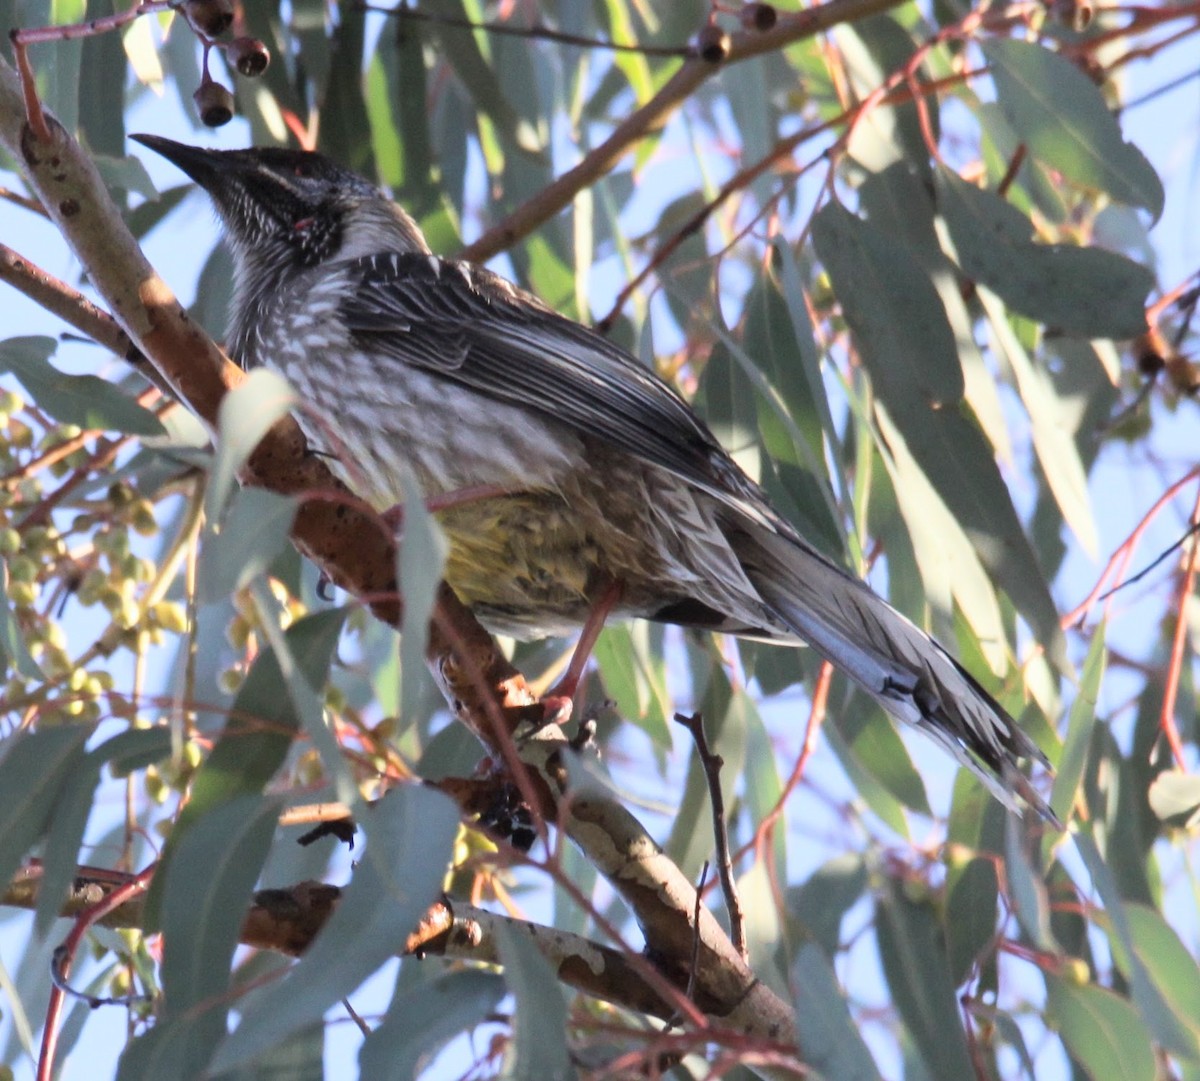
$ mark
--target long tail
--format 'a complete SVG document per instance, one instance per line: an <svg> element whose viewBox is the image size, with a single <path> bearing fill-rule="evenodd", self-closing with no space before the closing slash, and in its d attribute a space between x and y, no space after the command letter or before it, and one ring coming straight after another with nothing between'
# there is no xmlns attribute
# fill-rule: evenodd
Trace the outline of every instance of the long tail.
<svg viewBox="0 0 1200 1081"><path fill-rule="evenodd" d="M780 621L874 697L888 713L928 733L980 778L1003 804L1018 811L1017 794L1060 831L1063 825L1018 766L1018 759L1030 758L1049 769L1047 758L992 696L937 642L884 601L865 584L842 570L800 539L779 534L760 524L742 522L728 532L729 539L752 584Z"/></svg>

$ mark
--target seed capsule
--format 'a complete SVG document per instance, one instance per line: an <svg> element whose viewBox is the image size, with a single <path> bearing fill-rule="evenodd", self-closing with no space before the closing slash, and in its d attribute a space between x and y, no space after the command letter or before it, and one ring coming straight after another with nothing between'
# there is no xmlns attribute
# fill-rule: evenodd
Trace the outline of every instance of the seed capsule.
<svg viewBox="0 0 1200 1081"><path fill-rule="evenodd" d="M240 37L232 41L226 51L227 61L242 75L249 78L258 77L266 70L270 62L270 53L264 43L256 38Z"/></svg>
<svg viewBox="0 0 1200 1081"><path fill-rule="evenodd" d="M225 125L232 119L234 112L234 97L230 90L221 84L214 81L205 81L195 92L193 96L202 123L213 128Z"/></svg>
<svg viewBox="0 0 1200 1081"><path fill-rule="evenodd" d="M231 0L185 0L182 9L184 16L195 31L209 38L217 37L230 27L233 20L233 6Z"/></svg>
<svg viewBox="0 0 1200 1081"><path fill-rule="evenodd" d="M729 34L715 25L708 25L700 33L697 40L697 53L705 61L715 64L720 63L728 57L731 43Z"/></svg>
<svg viewBox="0 0 1200 1081"><path fill-rule="evenodd" d="M739 12L739 17L743 28L749 31L766 32L773 28L777 22L778 14L776 8L770 3L746 3Z"/></svg>

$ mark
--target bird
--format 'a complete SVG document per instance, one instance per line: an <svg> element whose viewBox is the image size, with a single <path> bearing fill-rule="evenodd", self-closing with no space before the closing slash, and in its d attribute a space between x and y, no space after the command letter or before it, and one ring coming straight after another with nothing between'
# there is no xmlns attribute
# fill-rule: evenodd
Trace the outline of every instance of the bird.
<svg viewBox="0 0 1200 1081"><path fill-rule="evenodd" d="M488 630L524 639L595 633L606 618L639 618L813 649L843 672L893 717L926 733L969 769L1009 808L1031 807L1056 829L1063 826L1023 769L1023 760L1050 770L1045 754L983 686L938 642L803 537L739 467L684 398L646 366L597 331L557 313L531 294L485 267L434 255L415 221L378 186L319 153L275 147L214 151L143 133L131 138L167 159L209 194L233 257L234 279L226 342L229 355L246 369L263 364L281 373L307 405L296 417L311 444L353 490L380 510L401 505L406 476L415 480L449 540L444 579Z"/></svg>

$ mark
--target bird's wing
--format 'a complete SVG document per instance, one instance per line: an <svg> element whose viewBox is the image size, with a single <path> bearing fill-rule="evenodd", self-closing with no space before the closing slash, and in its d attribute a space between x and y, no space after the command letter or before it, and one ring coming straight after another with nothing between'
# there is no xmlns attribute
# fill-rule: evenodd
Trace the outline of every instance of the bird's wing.
<svg viewBox="0 0 1200 1081"><path fill-rule="evenodd" d="M489 271L420 254L383 254L357 260L347 266L353 278L340 313L351 333L374 353L434 371L485 396L534 411L674 473L730 508L722 529L749 580L779 622L847 672L893 715L926 730L973 770L1011 807L1015 789L1053 823L1053 813L1015 767L1017 757L1045 758L1005 711L946 651L858 580L816 550L770 508L758 487L745 477L683 400L633 358L590 329L566 319Z"/></svg>
<svg viewBox="0 0 1200 1081"><path fill-rule="evenodd" d="M420 254L387 253L357 259L346 265L352 286L338 313L354 337L373 352L432 371L488 397L533 411L671 472L757 520L781 526L754 484L740 471L686 403L659 378L597 332L561 316L499 276L483 268Z"/></svg>

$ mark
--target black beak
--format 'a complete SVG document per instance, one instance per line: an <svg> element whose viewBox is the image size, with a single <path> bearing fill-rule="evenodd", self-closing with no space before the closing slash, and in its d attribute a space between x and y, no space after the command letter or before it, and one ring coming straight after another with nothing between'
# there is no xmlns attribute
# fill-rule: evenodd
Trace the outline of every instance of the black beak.
<svg viewBox="0 0 1200 1081"><path fill-rule="evenodd" d="M129 138L149 148L174 164L201 186L208 189L219 174L229 171L225 152L205 149L177 142L157 135L133 134Z"/></svg>

